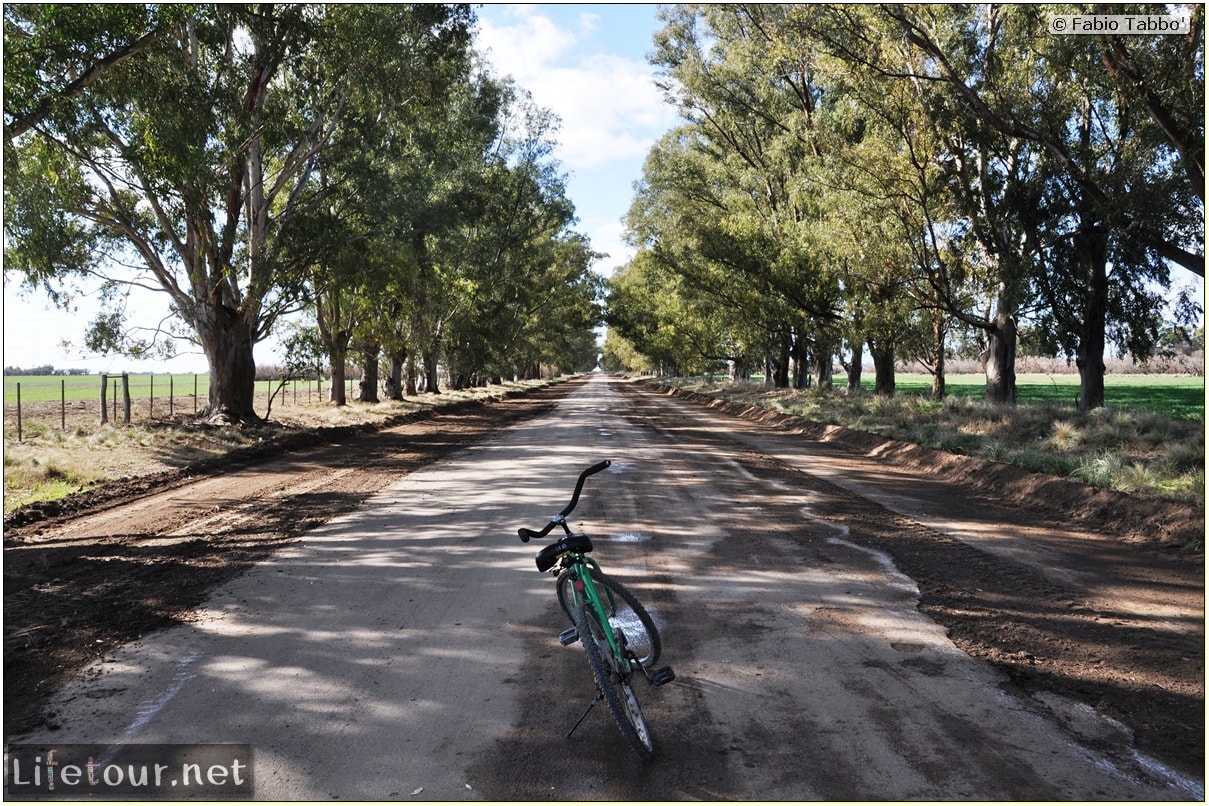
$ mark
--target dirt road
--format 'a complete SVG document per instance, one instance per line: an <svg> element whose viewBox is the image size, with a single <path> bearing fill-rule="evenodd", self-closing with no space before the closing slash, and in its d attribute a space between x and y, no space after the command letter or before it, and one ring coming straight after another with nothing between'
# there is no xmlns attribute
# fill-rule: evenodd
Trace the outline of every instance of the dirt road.
<svg viewBox="0 0 1209 806"><path fill-rule="evenodd" d="M240 743L254 746L257 799L567 800L800 799L1203 799L1203 577L1199 564L1017 508L1002 511L947 484L597 377L537 415L485 436L488 420L443 431L392 433L246 470L93 516L17 533L6 547L6 570L65 560L76 545L124 563L161 545L213 558L206 540L278 549L213 591L190 621L108 651L48 699L49 718L8 734L9 741L75 743ZM598 559L645 600L664 630L665 660L678 670L675 684L638 692L656 735L658 758L643 766L599 708L569 740L563 737L592 696L583 650L556 642L563 625L549 578L537 573L514 528L538 525L563 504L578 470L604 457L615 464L591 481L573 520L596 541ZM50 575L28 597L72 581Z"/></svg>

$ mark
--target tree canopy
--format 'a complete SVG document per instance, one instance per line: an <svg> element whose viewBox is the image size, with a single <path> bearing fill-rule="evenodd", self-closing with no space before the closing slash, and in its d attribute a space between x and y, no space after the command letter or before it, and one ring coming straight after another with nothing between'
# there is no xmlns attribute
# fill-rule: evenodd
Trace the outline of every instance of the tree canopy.
<svg viewBox="0 0 1209 806"><path fill-rule="evenodd" d="M809 363L818 384L828 385L833 356L848 368L850 389L858 381L864 346L871 351L881 392L892 393L895 361L919 360L935 372L942 395L944 362L954 332L980 346L990 401L1013 404L1018 333L1025 328L1032 347L1075 361L1082 375L1082 406L1103 405L1104 352L1112 345L1143 360L1158 346L1164 318L1192 321L1202 313L1172 282L1173 267L1203 276L1204 7L1175 7L1190 20L1189 33L1163 36L1054 36L1047 31L1049 17L1073 9L1056 5L689 5L665 6L651 59L685 123L651 150L627 223L639 255L611 284L609 319L629 345L665 366L686 367L724 356L735 365L765 362L772 381L785 385ZM695 316L703 325L676 349L658 336L670 326L683 333ZM634 285L655 281L682 303L635 293ZM732 325L756 326L764 338L736 340ZM1168 7L1129 6L1130 13L1172 13Z"/></svg>
<svg viewBox="0 0 1209 806"><path fill-rule="evenodd" d="M470 47L474 18L469 6L432 4L5 5L5 268L65 301L80 278L99 278L108 290L139 285L165 293L179 328L138 339L110 307L91 328L88 344L98 351L170 351L173 337L200 344L211 369L208 417L252 421L253 349L288 315L310 309L332 365L342 367L349 345L367 356L425 363L433 390L437 364L460 363L454 373L514 374L545 363L590 368L585 350L567 352L599 321L585 241L569 229L575 219L551 155L554 122L545 111L525 107L524 94L493 77ZM575 315L548 317L537 310L553 299Z"/></svg>

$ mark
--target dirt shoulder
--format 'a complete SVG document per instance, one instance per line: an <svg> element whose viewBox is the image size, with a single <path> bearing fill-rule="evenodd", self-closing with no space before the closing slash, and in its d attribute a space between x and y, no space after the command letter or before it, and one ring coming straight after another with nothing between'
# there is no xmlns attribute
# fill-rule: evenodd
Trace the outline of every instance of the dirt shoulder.
<svg viewBox="0 0 1209 806"><path fill-rule="evenodd" d="M332 517L351 510L395 479L485 438L498 429L545 411L582 381L574 380L542 387L526 395L402 416L383 425L297 430L237 452L224 461L211 461L184 469L112 482L91 492L38 508L27 508L6 519L4 535L4 732L7 737L56 720L42 709L48 694L115 647L148 633L188 621L211 590Z"/></svg>

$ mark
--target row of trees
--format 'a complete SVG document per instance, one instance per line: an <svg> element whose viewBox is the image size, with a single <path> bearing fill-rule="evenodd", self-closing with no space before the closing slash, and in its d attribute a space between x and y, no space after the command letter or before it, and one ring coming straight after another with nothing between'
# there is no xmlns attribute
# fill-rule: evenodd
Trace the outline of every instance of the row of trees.
<svg viewBox="0 0 1209 806"><path fill-rule="evenodd" d="M71 369L57 369L51 364L25 368L14 366L4 366L4 376L51 376L55 375L66 376L77 376L91 374L88 369L75 368Z"/></svg>
<svg viewBox="0 0 1209 806"><path fill-rule="evenodd" d="M1022 343L1035 353L1073 358L1082 376L1081 406L1102 406L1106 344L1146 358L1173 323L1194 323L1202 308L1190 290L1173 289L1171 267L1204 276L1204 6L930 5L724 5L666 7L653 55L668 101L677 105L685 120L650 152L627 224L638 255L610 281L608 358L616 365L646 361L673 371L695 371L729 361L741 372L764 360L776 384L810 378L829 386L834 359L847 368L849 388L859 385L866 347L875 367L877 391L892 394L896 360L919 360L934 373L936 395L944 395L944 359L958 346L977 344L985 361L989 401L1015 403L1015 353ZM1057 36L1047 30L1052 14L1179 13L1190 19L1190 33L1165 36Z"/></svg>
<svg viewBox="0 0 1209 806"><path fill-rule="evenodd" d="M290 364L311 370L319 359L332 366L334 401L344 403L341 376L350 357L365 368L362 398L376 400L381 363L392 397L420 387L436 392L438 362L459 382L533 372L542 363L576 370L594 366L600 283L588 268L596 257L585 238L570 229L575 220L552 149L557 122L508 81L496 79L471 46L474 18L468 6L425 4L4 5L5 267L68 304L83 277L104 280L105 313L90 327L85 345L97 352L171 352L177 338L193 340L206 354L211 377L207 417L253 421L254 345L284 326ZM127 327L122 301L132 285L162 291L170 298L172 319L149 335Z"/></svg>

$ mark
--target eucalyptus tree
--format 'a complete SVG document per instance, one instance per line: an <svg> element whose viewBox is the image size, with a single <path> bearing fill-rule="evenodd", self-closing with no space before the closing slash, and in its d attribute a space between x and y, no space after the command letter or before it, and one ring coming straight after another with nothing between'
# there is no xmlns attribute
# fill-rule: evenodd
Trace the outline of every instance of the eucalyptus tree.
<svg viewBox="0 0 1209 806"><path fill-rule="evenodd" d="M616 271L608 281L607 321L610 339L623 339L639 354L645 357L660 374L674 376L716 370L726 361L743 361L736 354L724 324L707 312L733 312L739 309L724 305L716 307L718 300L714 295L694 290L687 280L649 250L640 250L631 261Z"/></svg>
<svg viewBox="0 0 1209 806"><path fill-rule="evenodd" d="M1041 292L1055 307L1040 320L1056 330L1048 339L1076 358L1081 374L1081 407L1102 406L1105 340L1109 331L1144 359L1155 342L1157 298L1146 286L1170 287L1169 262L1204 276L1204 178L1204 7L1185 8L1192 21L1189 35L1142 37L1061 37L1047 34L1048 16L1073 10L1065 6L986 6L970 8L892 6L882 11L920 58L911 76L943 87L975 130L996 132L1008 141L1034 146L1053 186L1035 198L1049 201L1050 239L1041 256L1045 269L1034 274ZM1140 6L1114 9L1150 13L1166 10ZM1076 314L1067 302L1072 295L1082 300ZM1075 7L1075 11L1103 13L1103 7Z"/></svg>
<svg viewBox="0 0 1209 806"><path fill-rule="evenodd" d="M954 210L944 217L928 216L922 197L914 208L944 229L930 256L942 281L963 263L998 286L998 300L979 313L950 298L945 281L936 290L953 315L987 334L988 399L1012 402L1015 331L1020 317L1065 331L1048 337L1077 359L1083 376L1083 406L1102 405L1104 335L1106 329L1144 350L1154 298L1145 292L1147 283L1169 284L1162 259L1174 259L1197 272L1199 257L1185 248L1203 239L1203 207L1187 179L1197 177L1198 151L1194 143L1203 137L1203 57L1195 48L1200 26L1194 22L1192 38L1155 37L1145 46L1090 37L1057 37L1044 30L1049 16L1068 7L980 6L819 6L807 35L848 69L851 85L869 87L862 104L877 111L908 88L922 117L900 130L901 143L914 144L929 132L934 144L912 145L921 172L941 168ZM1128 88L1120 80L1126 72L1140 83ZM1153 69L1161 63L1169 72L1161 78Z"/></svg>
<svg viewBox="0 0 1209 806"><path fill-rule="evenodd" d="M399 105L416 95L442 91L434 65L462 58L469 44L470 10L444 5L240 5L160 6L5 5L5 268L57 287L74 276L99 275L116 282L143 284L165 293L190 336L200 344L210 367L209 417L253 421L254 345L301 300L303 269L279 248L280 229L323 197L312 190L321 155L343 136L363 136L362 129L343 125L362 96L384 97L388 88ZM142 273L119 273L118 261L136 262Z"/></svg>
<svg viewBox="0 0 1209 806"><path fill-rule="evenodd" d="M431 389L438 358L443 355L461 362L460 375L524 374L516 363L535 364L524 338L536 327L582 329L577 321L541 320L541 307L553 304L559 291L578 298L575 286L586 276L594 256L583 239L569 230L575 218L558 162L553 157L557 119L509 82L492 81L497 120L478 137L459 140L458 132L450 132L447 139L467 142L467 148L447 152L451 160L438 166L431 204L414 219L412 245L418 268L416 318L413 329L420 339Z"/></svg>
<svg viewBox="0 0 1209 806"><path fill-rule="evenodd" d="M418 324L432 302L433 279L423 275L421 263L440 234L456 229L467 216L477 215L467 198L477 198L487 151L498 127L498 89L475 70L468 53L463 58L433 65L432 93L397 102L392 94L369 99L348 116L348 125L363 132L324 153L318 193L324 200L289 231L305 231L296 239L301 254L309 250L307 280L318 323L330 353L333 403L345 404L344 373L352 349L362 370L360 401L377 402L379 358L384 350L390 362L388 391L393 398L403 396L402 367L412 365L419 350ZM408 372L408 384L415 383L415 369Z"/></svg>
<svg viewBox="0 0 1209 806"><path fill-rule="evenodd" d="M1122 229L1141 246L1204 277L1203 236L1197 237L1203 215L1177 214L1183 200L1173 198L1167 226L1155 226L1155 218L1139 217L1143 211L1113 191L1070 146L1069 134L1056 120L1048 127L1041 115L1049 89L1060 89L1062 75L1042 74L1042 97L1022 96L1020 90L1039 87L1009 86L1021 63L1078 70L1078 66L1046 63L1047 51L1063 50L1080 37L1058 37L1047 34L1048 15L1073 10L1067 6L983 6L972 19L969 11L962 12L969 25L985 26L982 49L975 60L961 55L962 46L948 37L937 27L942 18L933 7L895 6L886 9L910 43L928 58L928 78L943 82L982 120L1007 135L1039 143L1102 214L1108 226ZM1119 36L1088 37L1083 44L1094 49L1100 63L1083 67L1112 77L1117 88L1144 109L1174 153L1153 161L1152 170L1177 172L1186 190L1200 199L1203 211L1204 181L1204 6L1191 4L1184 9L1192 21L1189 35L1138 37L1151 42L1139 46ZM1111 6L1116 13L1165 13L1167 6ZM1082 13L1104 13L1105 6L1075 6ZM1001 72L998 82L982 65L997 65ZM1016 36L1003 41L998 34L1016 31Z"/></svg>
<svg viewBox="0 0 1209 806"><path fill-rule="evenodd" d="M602 321L601 299L603 281L590 267L604 256L594 251L585 236L565 229L565 225L556 231L536 232L533 239L504 261L491 284L482 286L473 321L481 334L476 341L481 346L475 369L495 377L505 374L533 377L544 363L564 371L586 371L596 366L596 328Z"/></svg>
<svg viewBox="0 0 1209 806"><path fill-rule="evenodd" d="M767 31L779 24L782 7L686 5L661 12L666 26L657 34L651 61L662 69L664 91L688 122L678 142L697 153L682 159L711 164L664 172L673 182L698 181L698 188L685 188L683 201L709 212L708 217L680 217L676 226L684 231L678 263L682 270L728 275L747 286L755 303L747 311L768 321L770 331L780 331L782 344L775 359L781 381L787 381L789 355L803 356L808 348L815 354L818 372L828 382L832 350L839 337L835 335L837 282L820 255L812 225L812 173L822 156L814 130L814 117L820 94L811 53L785 51ZM643 179L652 191L662 191L658 173Z"/></svg>
<svg viewBox="0 0 1209 806"><path fill-rule="evenodd" d="M898 222L898 239L912 257L902 268L920 310L931 310L933 367L943 362L946 314L977 328L984 336L988 401L1014 404L1016 332L1030 278L1036 270L1039 249L1031 219L1036 216L1033 149L979 123L927 76L927 60L909 45L888 13L873 7L826 6L817 10L804 34L829 54L838 97L855 105L863 125L860 140L844 151L844 161L859 184L857 194L883 199ZM958 10L939 9L937 25L962 60L973 62L987 53L979 43L987 38ZM934 394L943 394L943 374L935 371ZM995 61L984 68L993 74Z"/></svg>
<svg viewBox="0 0 1209 806"><path fill-rule="evenodd" d="M1052 92L1058 111L1066 110L1063 127L1041 125L1042 132L1065 150L1066 160L1051 160L1050 206L1059 213L1055 227L1047 234L1049 270L1038 276L1036 293L1049 304L1036 323L1051 351L1074 359L1081 376L1080 406L1085 409L1104 405L1104 357L1109 340L1137 360L1147 360L1156 349L1164 322L1169 316L1187 324L1201 314L1199 306L1169 308L1164 297L1172 285L1168 260L1178 259L1164 243L1199 244L1203 237L1203 141L1204 133L1203 6L1188 10L1193 23L1190 35L1140 37L1137 43L1117 37L1049 37L1037 47L1052 73ZM1071 163L1080 167L1077 181L1070 176Z"/></svg>
<svg viewBox="0 0 1209 806"><path fill-rule="evenodd" d="M624 282L611 284L609 298L609 327L618 328L639 349L657 349L661 365L676 368L699 364L702 358L717 358L721 343L727 341L724 318L687 315L708 307L760 323L761 331L776 330L783 326L784 314L761 286L731 267L764 245L726 231L727 210L725 173L699 143L697 130L688 126L669 132L650 150L626 219L628 239L638 248L638 256L624 272ZM661 289L654 296L627 289L639 277ZM727 357L745 364L758 356L735 355L732 347ZM638 332L639 326L653 329L649 339ZM685 327L697 332L693 338L682 338Z"/></svg>

